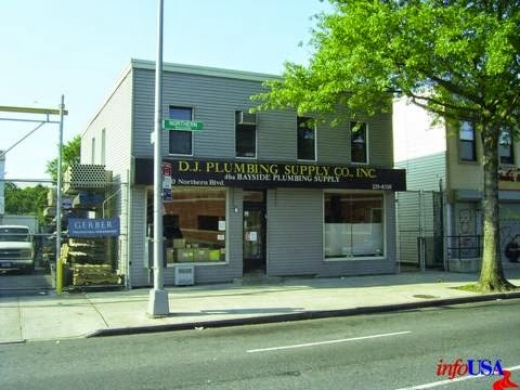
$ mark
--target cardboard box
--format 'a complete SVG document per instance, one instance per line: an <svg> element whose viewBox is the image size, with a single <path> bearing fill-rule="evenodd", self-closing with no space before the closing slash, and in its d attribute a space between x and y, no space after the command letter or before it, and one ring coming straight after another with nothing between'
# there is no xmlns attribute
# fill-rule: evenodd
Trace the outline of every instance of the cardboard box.
<svg viewBox="0 0 520 390"><path fill-rule="evenodd" d="M220 261L220 249L213 249L209 251L209 260L212 261Z"/></svg>
<svg viewBox="0 0 520 390"><path fill-rule="evenodd" d="M176 253L176 261L179 262L193 262L194 260L194 256L193 249L188 249L185 248L181 249L175 249Z"/></svg>
<svg viewBox="0 0 520 390"><path fill-rule="evenodd" d="M209 261L210 255L210 250L207 248L198 248L193 250L194 252L194 261Z"/></svg>
<svg viewBox="0 0 520 390"><path fill-rule="evenodd" d="M186 247L186 240L184 239L173 239L173 248L176 249L181 249Z"/></svg>
<svg viewBox="0 0 520 390"><path fill-rule="evenodd" d="M166 259L168 264L173 263L175 261L174 250L173 248L167 248L166 251Z"/></svg>

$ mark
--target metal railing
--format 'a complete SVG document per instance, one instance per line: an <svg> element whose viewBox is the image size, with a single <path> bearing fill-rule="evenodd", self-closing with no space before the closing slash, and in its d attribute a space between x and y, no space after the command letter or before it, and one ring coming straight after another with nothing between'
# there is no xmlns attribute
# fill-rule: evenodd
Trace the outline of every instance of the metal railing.
<svg viewBox="0 0 520 390"><path fill-rule="evenodd" d="M446 236L446 245L447 255L448 259L463 259L478 258L482 256L483 250L483 235L455 235L453 236Z"/></svg>

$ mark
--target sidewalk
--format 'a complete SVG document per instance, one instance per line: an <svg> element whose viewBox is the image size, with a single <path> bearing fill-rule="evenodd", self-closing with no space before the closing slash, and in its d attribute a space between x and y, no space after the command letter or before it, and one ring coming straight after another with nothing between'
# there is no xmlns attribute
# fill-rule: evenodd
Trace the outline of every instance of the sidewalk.
<svg viewBox="0 0 520 390"><path fill-rule="evenodd" d="M477 281L478 275L434 272L334 278L281 278L272 283L249 285L236 283L202 286L168 288L170 315L162 318L150 318L147 314L149 289L141 289L106 292L71 293L66 292L57 297L54 292L46 296L7 298L0 299L0 343L12 343L30 341L102 336L172 330L273 322L401 310L449 304L512 298L520 298L520 292L501 294L478 294L453 288ZM511 282L520 287L520 268L506 270L506 275Z"/></svg>

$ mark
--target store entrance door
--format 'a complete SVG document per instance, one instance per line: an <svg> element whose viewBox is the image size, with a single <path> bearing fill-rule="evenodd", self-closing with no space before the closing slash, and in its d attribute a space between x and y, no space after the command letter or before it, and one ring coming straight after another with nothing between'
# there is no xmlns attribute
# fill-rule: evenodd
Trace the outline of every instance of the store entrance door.
<svg viewBox="0 0 520 390"><path fill-rule="evenodd" d="M258 272L265 273L266 269L266 242L265 197L264 191L245 191L243 207L243 224L244 228L243 249L243 272L246 273Z"/></svg>

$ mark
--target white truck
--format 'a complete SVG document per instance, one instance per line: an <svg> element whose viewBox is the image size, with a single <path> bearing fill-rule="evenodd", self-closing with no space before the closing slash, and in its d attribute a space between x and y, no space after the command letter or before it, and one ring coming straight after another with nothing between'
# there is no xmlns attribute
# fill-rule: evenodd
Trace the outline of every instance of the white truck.
<svg viewBox="0 0 520 390"><path fill-rule="evenodd" d="M35 267L35 254L33 236L28 226L20 225L0 225L0 271L13 270L18 270L24 273L29 274L33 272Z"/></svg>

